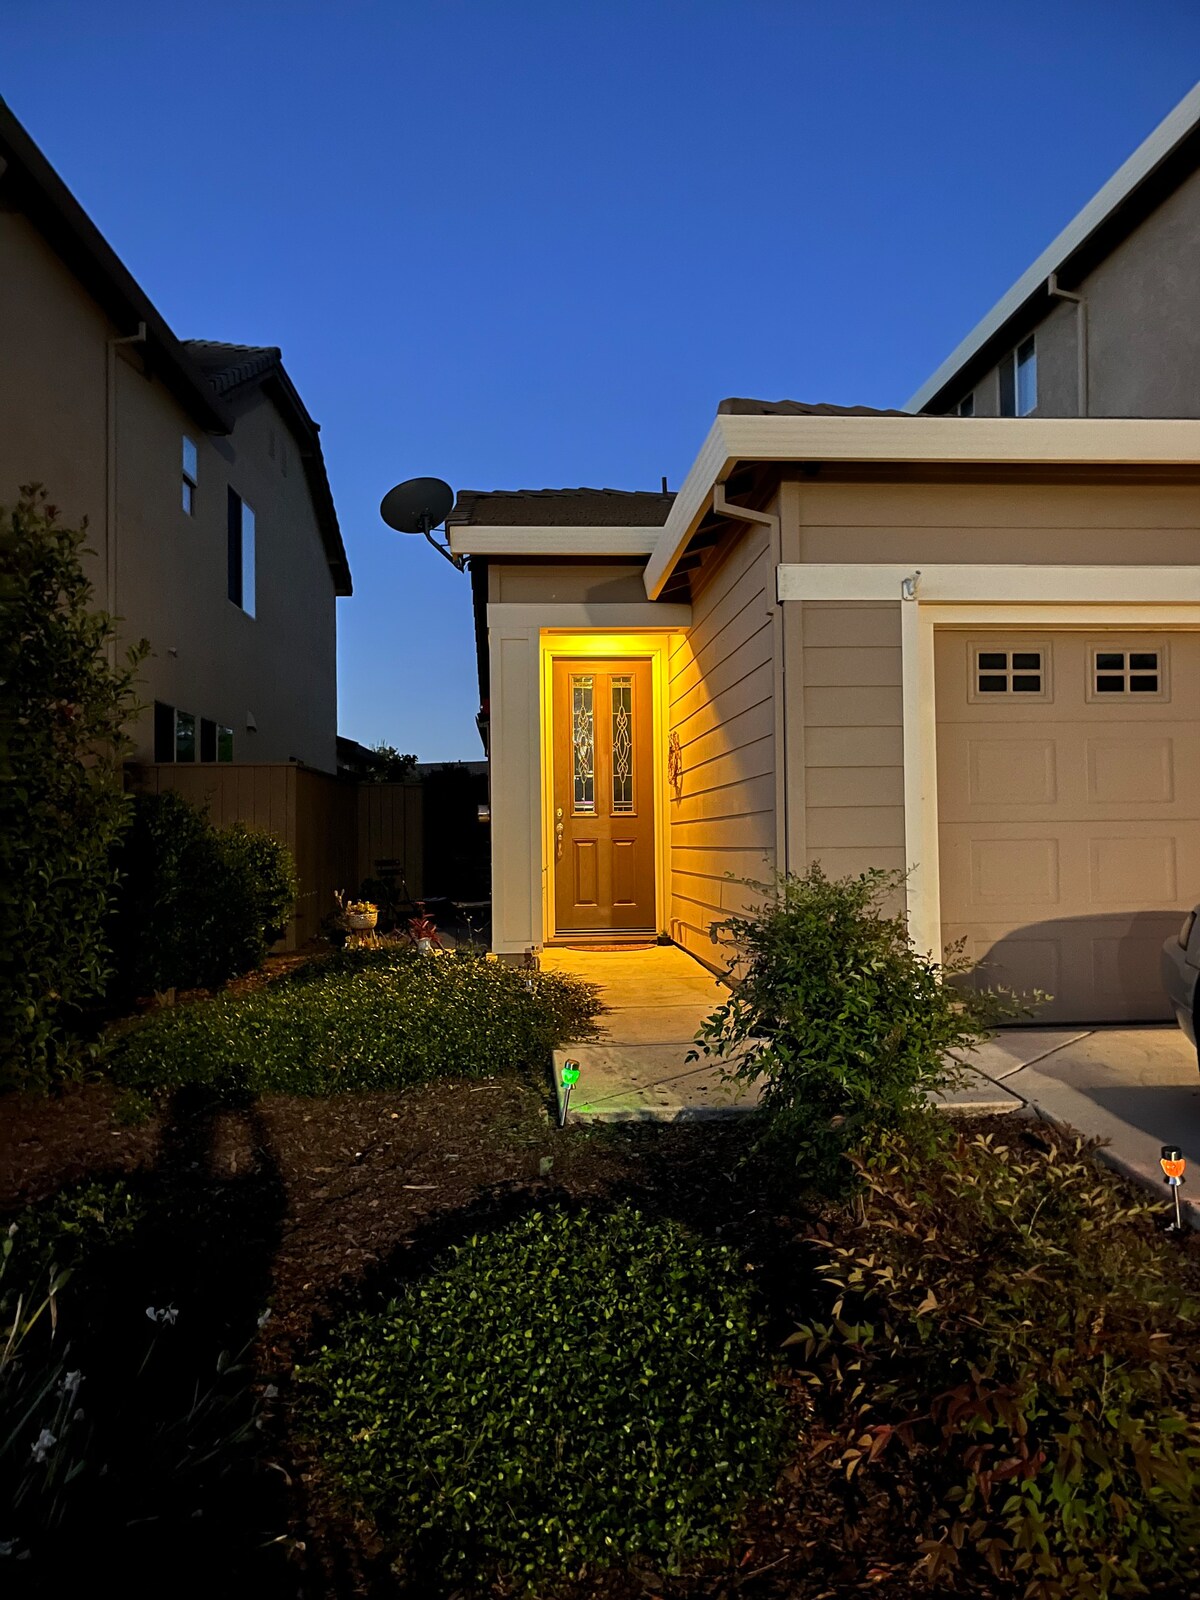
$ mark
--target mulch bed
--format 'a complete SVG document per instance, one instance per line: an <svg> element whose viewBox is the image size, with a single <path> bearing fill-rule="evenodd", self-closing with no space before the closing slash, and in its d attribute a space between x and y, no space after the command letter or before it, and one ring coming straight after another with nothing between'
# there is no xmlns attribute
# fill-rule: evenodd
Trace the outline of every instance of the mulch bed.
<svg viewBox="0 0 1200 1600"><path fill-rule="evenodd" d="M231 1346L253 1336L257 1317L270 1305L255 1351L260 1377L281 1390L262 1442L270 1489L244 1503L247 1525L280 1542L239 1576L234 1556L223 1591L263 1596L396 1597L406 1594L369 1533L328 1501L311 1460L289 1439L283 1425L289 1369L344 1305L422 1271L444 1248L477 1230L554 1201L627 1199L739 1245L755 1265L778 1338L790 1331L812 1277L805 1238L820 1221L734 1174L732 1165L748 1134L747 1123L558 1128L541 1085L507 1078L483 1082L444 1082L401 1093L368 1093L317 1100L274 1096L235 1106L180 1092L165 1112L133 1128L114 1124L114 1093L105 1085L82 1086L51 1100L11 1098L0 1104L0 1216L79 1178L124 1172L149 1188L172 1222L157 1238L153 1292L180 1308L179 1326ZM903 1483L890 1493L844 1486L810 1422L803 1452L782 1477L783 1505L752 1515L731 1557L672 1580L648 1570L615 1573L595 1584L546 1590L542 1600L730 1600L816 1600L865 1592L895 1600L911 1594L912 1534L904 1528ZM1006 1118L975 1118L971 1128L1014 1130ZM176 1573L163 1572L163 1589L179 1591Z"/></svg>

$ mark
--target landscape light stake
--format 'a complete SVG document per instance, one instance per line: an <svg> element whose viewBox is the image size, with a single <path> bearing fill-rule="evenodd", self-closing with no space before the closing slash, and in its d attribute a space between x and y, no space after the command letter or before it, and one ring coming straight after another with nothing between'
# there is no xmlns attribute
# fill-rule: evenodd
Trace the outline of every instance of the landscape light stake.
<svg viewBox="0 0 1200 1600"><path fill-rule="evenodd" d="M1182 1225L1179 1190L1184 1181L1184 1172L1187 1165L1180 1148L1172 1145L1165 1145L1161 1148L1160 1165L1164 1174L1164 1180L1171 1190L1174 1201L1174 1224L1168 1224L1168 1231L1182 1231Z"/></svg>
<svg viewBox="0 0 1200 1600"><path fill-rule="evenodd" d="M565 1126L571 1091L572 1087L578 1080L580 1073L579 1062L569 1059L564 1064L562 1072L563 1103L560 1118L560 1128Z"/></svg>

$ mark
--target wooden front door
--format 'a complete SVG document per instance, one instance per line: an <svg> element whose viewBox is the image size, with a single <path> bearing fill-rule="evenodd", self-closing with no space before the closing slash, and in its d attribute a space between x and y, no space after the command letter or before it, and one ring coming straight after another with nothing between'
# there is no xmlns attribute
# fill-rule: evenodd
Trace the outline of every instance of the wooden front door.
<svg viewBox="0 0 1200 1600"><path fill-rule="evenodd" d="M656 932L654 778L653 768L652 667L650 660L596 660L556 658L553 679L553 862L555 933Z"/></svg>

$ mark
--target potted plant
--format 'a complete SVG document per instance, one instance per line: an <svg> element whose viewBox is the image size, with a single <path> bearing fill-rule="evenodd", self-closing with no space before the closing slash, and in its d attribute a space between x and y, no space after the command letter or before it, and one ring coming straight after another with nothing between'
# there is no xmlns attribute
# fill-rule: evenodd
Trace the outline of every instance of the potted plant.
<svg viewBox="0 0 1200 1600"><path fill-rule="evenodd" d="M372 902L365 900L354 900L345 904L344 913L348 927L355 931L366 931L375 929L378 921L378 907Z"/></svg>

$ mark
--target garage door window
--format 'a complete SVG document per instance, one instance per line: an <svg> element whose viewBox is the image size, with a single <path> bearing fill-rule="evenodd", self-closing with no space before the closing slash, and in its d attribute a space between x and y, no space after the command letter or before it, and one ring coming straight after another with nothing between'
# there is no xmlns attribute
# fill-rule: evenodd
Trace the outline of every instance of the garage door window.
<svg viewBox="0 0 1200 1600"><path fill-rule="evenodd" d="M1047 698L1048 662L1042 649L1017 648L1003 650L992 647L980 647L972 650L972 678L970 698L975 701L1011 696Z"/></svg>
<svg viewBox="0 0 1200 1600"><path fill-rule="evenodd" d="M1097 699L1133 695L1163 697L1165 685L1165 654L1159 649L1133 650L1114 650L1098 647L1091 651L1092 664L1090 698Z"/></svg>

